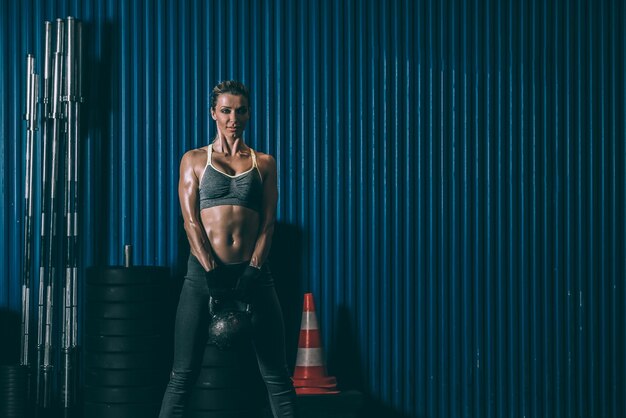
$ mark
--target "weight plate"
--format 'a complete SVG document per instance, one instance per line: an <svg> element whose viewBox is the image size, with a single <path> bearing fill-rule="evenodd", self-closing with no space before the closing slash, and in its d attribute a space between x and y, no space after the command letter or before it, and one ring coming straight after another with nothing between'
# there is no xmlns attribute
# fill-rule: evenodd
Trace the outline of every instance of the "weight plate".
<svg viewBox="0 0 626 418"><path fill-rule="evenodd" d="M12 407L17 407L22 408L26 406L26 398L22 399L6 398L8 399L2 398L2 406L7 408Z"/></svg>
<svg viewBox="0 0 626 418"><path fill-rule="evenodd" d="M162 381L167 382L168 377L168 372L164 367L163 370L151 369L122 369L118 370L104 369L96 369L86 367L85 374L85 384L93 386L145 386L151 383Z"/></svg>
<svg viewBox="0 0 626 418"><path fill-rule="evenodd" d="M4 418L23 418L27 416L25 412L26 412L26 407L25 403L22 405L9 405L0 407L0 416Z"/></svg>
<svg viewBox="0 0 626 418"><path fill-rule="evenodd" d="M9 365L3 364L5 365L0 365L0 374L4 373L5 372L16 372L20 373L23 372L27 372L28 368L25 366L12 364L14 365Z"/></svg>
<svg viewBox="0 0 626 418"><path fill-rule="evenodd" d="M2 409L0 407L0 416L4 418L23 418L27 416L26 414L26 410L25 408L21 408L9 409L10 408Z"/></svg>
<svg viewBox="0 0 626 418"><path fill-rule="evenodd" d="M18 381L17 382L4 384L0 384L0 390L4 391L6 393L13 392L18 394L21 393L26 394L27 389L26 384L26 382Z"/></svg>
<svg viewBox="0 0 626 418"><path fill-rule="evenodd" d="M5 370L0 372L0 381L4 378L22 378L26 379L27 375L27 373L26 372L18 371Z"/></svg>
<svg viewBox="0 0 626 418"><path fill-rule="evenodd" d="M27 377L27 373L18 373L8 372L6 373L0 373L0 381L4 380L5 379L24 379L24 381Z"/></svg>
<svg viewBox="0 0 626 418"><path fill-rule="evenodd" d="M87 304L100 301L103 302L146 302L155 301L162 302L164 297L164 290L163 286L157 285L130 285L126 286L114 285L92 285L87 286L86 292L87 300Z"/></svg>
<svg viewBox="0 0 626 418"><path fill-rule="evenodd" d="M93 267L87 269L87 273L86 282L90 284L112 284L123 285L152 284L165 283L169 275L169 270L165 267L141 266L134 266L129 268L114 266L116 267L98 268Z"/></svg>
<svg viewBox="0 0 626 418"><path fill-rule="evenodd" d="M133 353L109 353L85 352L85 365L89 368L96 368L116 370L123 369L148 369L153 368L160 369L163 362L162 356L159 352Z"/></svg>
<svg viewBox="0 0 626 418"><path fill-rule="evenodd" d="M160 408L160 403L142 404L138 403L128 404L112 404L102 403L84 402L84 416L91 418L153 418L157 416Z"/></svg>
<svg viewBox="0 0 626 418"><path fill-rule="evenodd" d="M96 403L110 403L114 404L127 403L154 403L158 402L162 399L165 388L154 386L119 387L97 387L85 386L84 391L85 401Z"/></svg>
<svg viewBox="0 0 626 418"><path fill-rule="evenodd" d="M85 335L85 351L94 352L133 352L156 351L165 351L165 338L161 335L128 336Z"/></svg>
<svg viewBox="0 0 626 418"><path fill-rule="evenodd" d="M27 399L24 397L19 398L9 397L0 397L3 406L21 407L25 407L26 405Z"/></svg>
<svg viewBox="0 0 626 418"><path fill-rule="evenodd" d="M2 387L4 388L0 388L0 393L3 398L1 399L4 399L9 396L13 398L21 398L21 397L25 398L26 396L27 390L26 392L26 387Z"/></svg>
<svg viewBox="0 0 626 418"><path fill-rule="evenodd" d="M110 302L88 301L85 308L87 321L93 318L126 319L137 319L162 317L163 313L162 304L155 300L144 302Z"/></svg>
<svg viewBox="0 0 626 418"><path fill-rule="evenodd" d="M154 335L163 330L163 324L151 318L152 319L92 319L85 322L85 330L88 334L93 335L120 336L129 336Z"/></svg>
<svg viewBox="0 0 626 418"><path fill-rule="evenodd" d="M5 377L21 377L25 379L27 375L27 373L22 371L8 370L2 370L4 371L0 371L0 379L2 379Z"/></svg>
<svg viewBox="0 0 626 418"><path fill-rule="evenodd" d="M0 379L0 388L14 388L19 389L17 388L22 388L26 389L27 381L26 379L19 377L13 378L15 377L6 377L2 379Z"/></svg>
<svg viewBox="0 0 626 418"><path fill-rule="evenodd" d="M2 403L5 403L10 401L17 402L22 402L26 400L26 396L23 394L8 393L4 392L0 392L0 398Z"/></svg>

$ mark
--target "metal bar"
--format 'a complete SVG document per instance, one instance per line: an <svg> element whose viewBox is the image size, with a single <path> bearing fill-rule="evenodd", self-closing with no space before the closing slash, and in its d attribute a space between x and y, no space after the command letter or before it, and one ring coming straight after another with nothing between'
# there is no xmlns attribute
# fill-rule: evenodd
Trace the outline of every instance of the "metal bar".
<svg viewBox="0 0 626 418"><path fill-rule="evenodd" d="M46 258L48 239L47 235L49 219L49 202L47 198L49 194L49 172L50 168L49 155L50 148L49 137L50 95L50 73L52 49L52 27L51 22L47 21L43 23L45 28L44 59L44 75L42 97L43 108L42 109L42 157L41 210L41 232L40 236L41 248L39 275L38 304L38 312L37 325L38 329L37 342L37 380L36 401L37 405L43 405L42 392L43 383L44 333L45 291L45 280L47 272Z"/></svg>
<svg viewBox="0 0 626 418"><path fill-rule="evenodd" d="M79 232L78 228L79 220L79 213L78 209L79 199L79 172L80 174L79 157L80 145L79 141L80 135L80 108L83 100L82 95L82 24L77 21L76 30L76 88L75 92L76 96L75 116L76 126L75 132L76 138L73 144L75 157L74 172L75 185L73 198L74 212L74 237L75 252L73 284L72 307L73 328L72 333L71 345L76 351L78 338L78 292L77 288L78 246Z"/></svg>
<svg viewBox="0 0 626 418"><path fill-rule="evenodd" d="M22 279L22 307L20 364L28 368L28 387L30 387L30 360L29 356L30 340L30 329L31 283L33 228L32 224L33 206L33 145L35 133L37 129L37 115L38 75L34 73L35 60L32 54L27 55L27 86L26 109L24 118L27 122L25 185L24 245Z"/></svg>
<svg viewBox="0 0 626 418"><path fill-rule="evenodd" d="M76 389L75 378L76 364L74 352L75 344L74 340L76 324L75 320L76 270L76 223L77 189L76 185L77 175L77 146L78 138L76 113L77 109L76 86L76 58L75 54L76 32L76 23L73 17L67 17L67 28L65 66L65 94L64 99L67 111L67 141L65 165L65 222L66 226L65 259L65 283L64 287L62 344L63 361L62 376L62 402L64 409L72 406L76 397Z"/></svg>
<svg viewBox="0 0 626 418"><path fill-rule="evenodd" d="M42 370L43 377L41 389L42 393L39 399L43 401L41 405L45 408L52 406L52 380L54 371L53 338L54 315L56 264L57 245L55 245L57 216L57 197L58 193L57 186L59 158L58 159L60 137L64 115L61 101L63 94L63 53L64 23L62 19L57 19L56 34L56 51L54 55L54 70L52 84L51 109L52 127L52 140L50 176L50 209L49 213L51 217L48 225L47 260L44 342L44 350Z"/></svg>

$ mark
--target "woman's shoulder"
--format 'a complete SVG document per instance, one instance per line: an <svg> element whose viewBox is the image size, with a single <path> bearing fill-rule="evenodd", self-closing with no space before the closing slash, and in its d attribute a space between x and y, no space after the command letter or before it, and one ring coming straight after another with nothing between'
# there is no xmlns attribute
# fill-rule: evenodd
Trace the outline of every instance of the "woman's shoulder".
<svg viewBox="0 0 626 418"><path fill-rule="evenodd" d="M275 164L275 160L274 157L270 154L262 152L257 150L253 150L258 161L269 162L274 162Z"/></svg>
<svg viewBox="0 0 626 418"><path fill-rule="evenodd" d="M275 176L277 170L275 158L270 154L265 153L254 150L255 156L256 154L257 165L263 179L267 179L267 176L271 174Z"/></svg>
<svg viewBox="0 0 626 418"><path fill-rule="evenodd" d="M208 146L204 146L204 147L197 148L186 151L183 156L182 155L181 161L188 160L186 161L193 160L204 158L206 159Z"/></svg>
<svg viewBox="0 0 626 418"><path fill-rule="evenodd" d="M276 166L276 162L274 157L270 154L255 150L254 151L258 164L268 167L274 167Z"/></svg>
<svg viewBox="0 0 626 418"><path fill-rule="evenodd" d="M180 163L181 167L186 167L195 168L198 166L202 166L206 165L207 157L207 146L189 150L185 152L181 159Z"/></svg>

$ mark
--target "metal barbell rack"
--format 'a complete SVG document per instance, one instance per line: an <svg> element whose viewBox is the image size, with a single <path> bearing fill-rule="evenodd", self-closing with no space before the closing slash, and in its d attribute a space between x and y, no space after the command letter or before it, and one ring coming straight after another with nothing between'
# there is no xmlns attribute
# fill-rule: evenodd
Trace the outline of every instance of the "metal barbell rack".
<svg viewBox="0 0 626 418"><path fill-rule="evenodd" d="M45 21L43 85L40 89L40 77L35 71L36 61L33 55L27 55L27 90L25 118L27 123L24 225L24 242L22 280L22 333L20 362L28 371L28 379L29 399L34 398L38 408L48 408L60 405L65 408L71 408L76 401L78 354L77 334L78 324L78 232L80 115L82 101L82 25L72 17L56 20L53 39L52 22ZM31 302L32 296L35 234L33 224L33 194L34 160L37 133L40 133L41 147L41 205L39 278L37 314L33 321L31 311L34 307ZM30 335L32 323L36 321L37 333L36 348ZM54 394L55 381L60 389L60 398ZM31 359L31 351L37 351L36 364ZM62 300L60 312L55 307L58 299ZM55 317L60 313L61 321L59 326ZM57 357L61 359L61 367L56 366Z"/></svg>

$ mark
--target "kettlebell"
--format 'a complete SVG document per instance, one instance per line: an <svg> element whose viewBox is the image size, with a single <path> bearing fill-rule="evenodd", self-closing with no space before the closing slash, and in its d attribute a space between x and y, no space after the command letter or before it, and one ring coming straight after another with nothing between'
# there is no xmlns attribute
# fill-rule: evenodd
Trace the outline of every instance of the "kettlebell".
<svg viewBox="0 0 626 418"><path fill-rule="evenodd" d="M242 343L250 337L251 327L252 308L250 304L230 298L216 298L210 295L209 300L209 309L210 321L208 331L208 341L222 350L229 349Z"/></svg>

